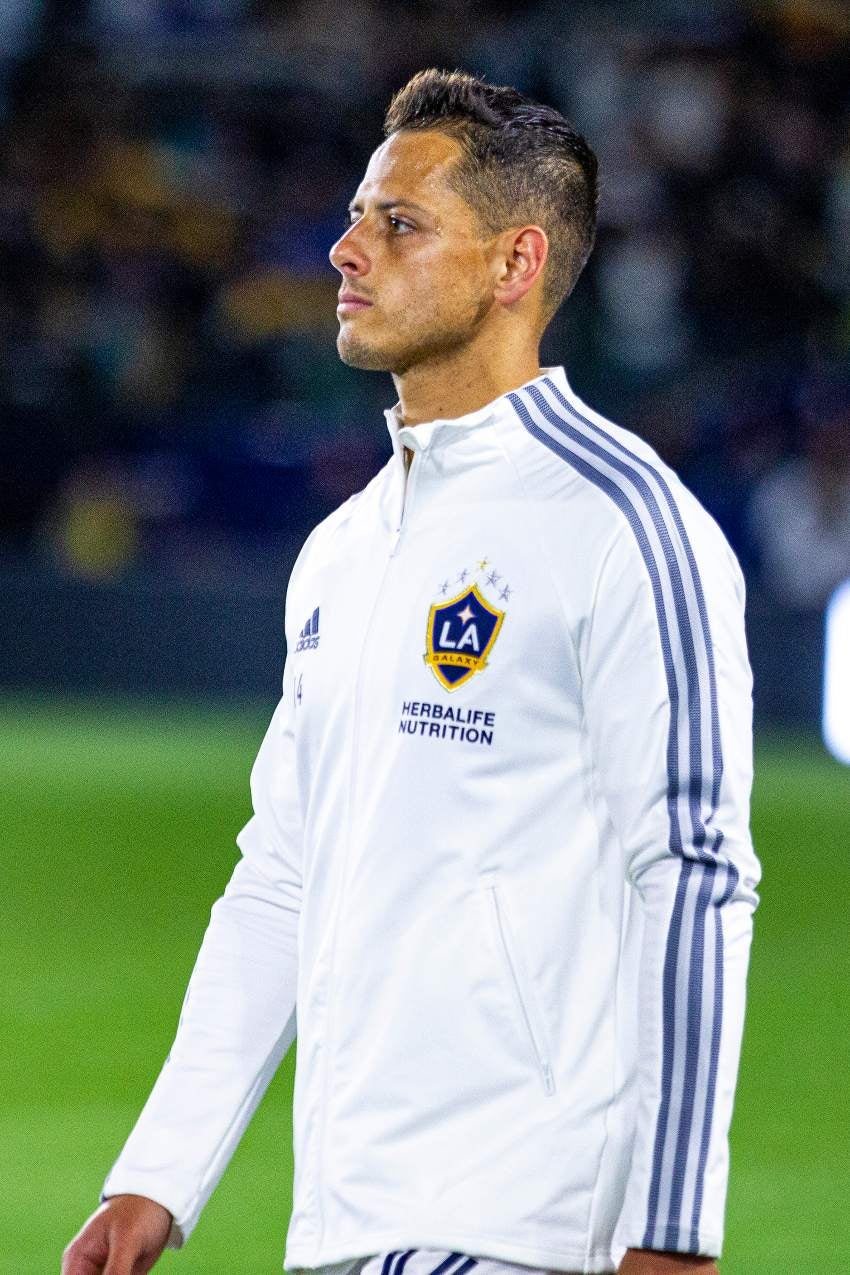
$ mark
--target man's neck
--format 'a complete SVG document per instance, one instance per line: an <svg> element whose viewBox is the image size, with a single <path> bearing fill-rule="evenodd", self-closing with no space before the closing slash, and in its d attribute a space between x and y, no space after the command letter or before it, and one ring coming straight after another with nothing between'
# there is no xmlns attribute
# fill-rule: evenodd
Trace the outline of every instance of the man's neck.
<svg viewBox="0 0 850 1275"><path fill-rule="evenodd" d="M524 352L522 356L491 362L485 360L479 363L463 360L452 365L420 365L393 377L399 398L400 412L404 424L411 426L438 419L453 419L478 410L503 395L541 375L537 349Z"/></svg>

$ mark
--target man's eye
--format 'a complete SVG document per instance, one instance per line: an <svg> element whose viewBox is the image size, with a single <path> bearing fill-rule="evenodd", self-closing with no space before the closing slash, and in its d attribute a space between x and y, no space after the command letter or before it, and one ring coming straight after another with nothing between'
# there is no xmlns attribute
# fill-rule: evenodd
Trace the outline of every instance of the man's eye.
<svg viewBox="0 0 850 1275"><path fill-rule="evenodd" d="M388 219L394 231L398 233L404 233L412 230L414 228L407 222L402 220L396 216L390 215Z"/></svg>

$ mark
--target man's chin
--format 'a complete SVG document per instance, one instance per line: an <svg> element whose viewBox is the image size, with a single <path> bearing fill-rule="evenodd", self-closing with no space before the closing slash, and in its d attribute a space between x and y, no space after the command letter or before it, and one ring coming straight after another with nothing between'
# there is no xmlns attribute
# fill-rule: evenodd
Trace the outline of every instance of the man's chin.
<svg viewBox="0 0 850 1275"><path fill-rule="evenodd" d="M340 359L347 365L357 369L390 372L395 370L394 365L396 361L390 352L357 338L354 334L341 330L337 339L337 348Z"/></svg>

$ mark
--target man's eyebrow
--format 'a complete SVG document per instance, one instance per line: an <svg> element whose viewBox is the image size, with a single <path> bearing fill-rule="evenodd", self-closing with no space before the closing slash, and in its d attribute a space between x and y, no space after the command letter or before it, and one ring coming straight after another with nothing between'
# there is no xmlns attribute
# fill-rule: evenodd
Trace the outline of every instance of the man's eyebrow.
<svg viewBox="0 0 850 1275"><path fill-rule="evenodd" d="M412 201L404 199L397 199L382 201L376 204L377 211L387 211L393 208L405 208L416 211L423 214L428 215L428 210ZM348 211L359 211L362 207L362 202L355 199L350 202L348 206Z"/></svg>

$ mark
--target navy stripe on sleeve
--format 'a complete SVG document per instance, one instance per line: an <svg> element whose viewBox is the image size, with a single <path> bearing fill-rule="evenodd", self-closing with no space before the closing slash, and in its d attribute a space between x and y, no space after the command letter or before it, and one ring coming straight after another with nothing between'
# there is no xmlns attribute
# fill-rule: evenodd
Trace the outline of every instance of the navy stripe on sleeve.
<svg viewBox="0 0 850 1275"><path fill-rule="evenodd" d="M532 436L610 498L624 516L636 540L650 580L659 633L670 711L666 756L670 853L680 860L680 871L668 932L663 973L661 1095L657 1117L643 1246L699 1252L699 1224L717 1078L723 998L721 908L735 890L737 871L720 853L723 833L713 823L719 799L723 763L713 650L704 593L693 549L671 487L661 471L591 420L549 378L507 396L524 427Z"/></svg>

